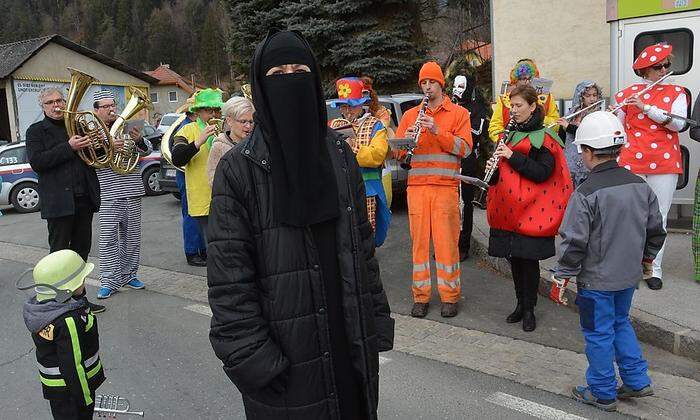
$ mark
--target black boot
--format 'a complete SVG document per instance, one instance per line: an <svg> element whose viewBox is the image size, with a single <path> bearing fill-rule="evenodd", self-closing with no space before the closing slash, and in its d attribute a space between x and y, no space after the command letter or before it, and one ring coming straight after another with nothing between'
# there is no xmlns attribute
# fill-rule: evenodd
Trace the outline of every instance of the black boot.
<svg viewBox="0 0 700 420"><path fill-rule="evenodd" d="M522 325L523 331L528 332L533 332L536 328L536 320L533 309L527 309L523 311L522 320Z"/></svg>
<svg viewBox="0 0 700 420"><path fill-rule="evenodd" d="M521 321L523 317L523 309L522 304L518 303L515 309L511 314L507 316L506 321L508 323L516 323Z"/></svg>

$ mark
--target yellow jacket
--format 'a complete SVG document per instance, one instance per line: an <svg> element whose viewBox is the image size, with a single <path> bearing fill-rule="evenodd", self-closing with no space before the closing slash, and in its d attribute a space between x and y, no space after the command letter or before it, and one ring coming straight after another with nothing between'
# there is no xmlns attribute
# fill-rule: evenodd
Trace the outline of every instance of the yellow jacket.
<svg viewBox="0 0 700 420"><path fill-rule="evenodd" d="M359 167L370 168L377 168L382 166L389 153L389 148L386 128L382 127L376 131L369 144L360 146L356 156Z"/></svg>
<svg viewBox="0 0 700 420"><path fill-rule="evenodd" d="M497 142L499 138L499 134L505 129L504 118L504 107L510 110L510 104L509 93L498 97L497 101L494 107L493 114L488 129L489 137L493 142ZM538 99L538 103L545 107L545 112L544 125L547 126L550 124L555 123L560 117L558 107L551 93L546 95L539 95ZM559 128L556 125L551 129L557 132Z"/></svg>
<svg viewBox="0 0 700 420"><path fill-rule="evenodd" d="M206 141L198 151L184 167L186 184L188 211L191 216L208 216L210 208L211 196L212 192L208 177L207 167L210 148ZM199 137L201 130L196 121L183 126L176 134L176 136L186 138L190 144Z"/></svg>

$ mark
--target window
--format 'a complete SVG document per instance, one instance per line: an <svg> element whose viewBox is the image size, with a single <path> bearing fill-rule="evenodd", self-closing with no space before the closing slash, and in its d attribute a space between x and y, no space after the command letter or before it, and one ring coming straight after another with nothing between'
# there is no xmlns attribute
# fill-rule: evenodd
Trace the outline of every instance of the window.
<svg viewBox="0 0 700 420"><path fill-rule="evenodd" d="M151 93L150 94L150 99L153 104L158 103L158 94L157 92L153 92Z"/></svg>
<svg viewBox="0 0 700 420"><path fill-rule="evenodd" d="M26 151L25 147L14 147L6 150L0 153L0 166L5 166L26 163Z"/></svg>
<svg viewBox="0 0 700 420"><path fill-rule="evenodd" d="M644 48L657 43L664 42L673 46L671 71L676 75L684 74L688 72L692 66L693 56L693 35L691 31L685 28L645 32L636 36L634 43L634 57L636 58Z"/></svg>
<svg viewBox="0 0 700 420"><path fill-rule="evenodd" d="M175 91L170 91L169 93L168 91L169 101L170 102L177 102L177 92Z"/></svg>

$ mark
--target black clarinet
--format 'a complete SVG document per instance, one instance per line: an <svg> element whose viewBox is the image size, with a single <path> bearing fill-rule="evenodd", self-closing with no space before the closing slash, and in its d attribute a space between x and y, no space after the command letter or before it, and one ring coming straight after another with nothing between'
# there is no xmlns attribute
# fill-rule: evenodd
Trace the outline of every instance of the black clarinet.
<svg viewBox="0 0 700 420"><path fill-rule="evenodd" d="M496 148L507 141L511 130L513 129L515 122L513 118L511 117L507 125L502 133L503 135L497 144ZM489 158L494 160L493 164L490 168L485 174L483 181L488 185L495 172L499 162L499 158L494 159L494 157ZM480 189L479 194L476 199L471 203L482 209L486 209L485 197L486 189Z"/></svg>
<svg viewBox="0 0 700 420"><path fill-rule="evenodd" d="M412 158L414 154L414 149L417 147L421 129L421 119L425 114L425 110L428 104L429 98L427 93L422 100L421 107L419 111L418 116L414 125L413 138L413 145L408 150L403 162L400 165L402 169L409 170L412 168L411 164Z"/></svg>

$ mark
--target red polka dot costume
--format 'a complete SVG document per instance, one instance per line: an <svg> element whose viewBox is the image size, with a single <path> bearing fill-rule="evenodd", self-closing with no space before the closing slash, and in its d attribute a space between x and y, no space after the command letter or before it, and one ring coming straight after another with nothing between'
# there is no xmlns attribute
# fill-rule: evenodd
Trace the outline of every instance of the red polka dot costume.
<svg viewBox="0 0 700 420"><path fill-rule="evenodd" d="M636 174L661 174L682 173L678 133L667 129L660 124L652 120L637 107L633 105L627 105L620 108L626 115L624 123L628 140L621 152L619 164ZM681 86L661 84L656 86L641 96L643 102L667 112L671 112L671 105L684 91ZM647 84L639 83L631 86L616 94L615 99L619 103L645 88Z"/></svg>

